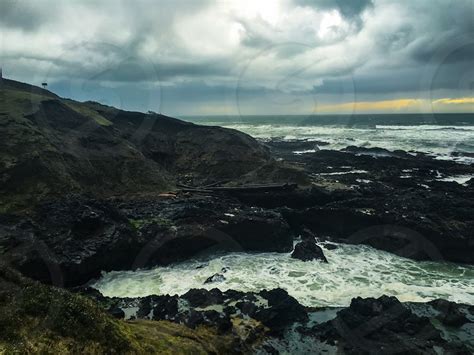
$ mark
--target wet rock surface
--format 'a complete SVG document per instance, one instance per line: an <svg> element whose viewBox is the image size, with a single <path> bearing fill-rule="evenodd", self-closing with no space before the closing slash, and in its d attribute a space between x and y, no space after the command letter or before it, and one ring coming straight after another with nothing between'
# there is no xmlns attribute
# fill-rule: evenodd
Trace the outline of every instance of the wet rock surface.
<svg viewBox="0 0 474 355"><path fill-rule="evenodd" d="M429 302L430 306L432 306L435 310L439 312L437 319L443 324L449 327L460 327L469 322L466 314L473 313L470 311L474 309L468 310L468 312L463 312L461 308L456 303L441 299Z"/></svg>
<svg viewBox="0 0 474 355"><path fill-rule="evenodd" d="M322 249L318 246L314 240L306 240L301 242L300 242L295 246L294 250L291 255L292 258L298 259L304 261L319 260L326 263L328 262L324 254Z"/></svg>
<svg viewBox="0 0 474 355"><path fill-rule="evenodd" d="M204 283L207 284L212 283L221 282L226 280L225 276L221 273L217 273L213 275L206 279Z"/></svg>
<svg viewBox="0 0 474 355"><path fill-rule="evenodd" d="M316 325L309 330L302 330L307 334L320 339L324 342L335 346L344 353L351 354L357 354L364 353L371 354L388 352L393 353L436 354L441 349L443 353L468 353L473 346L472 339L468 342L462 342L454 338L448 339L443 336L443 326L434 327L430 316L419 316L406 305L400 302L394 297L383 296L377 299L370 298L366 299L358 298L353 299L350 306L338 312L336 317L328 322ZM460 334L464 331L459 327L454 332ZM412 304L411 307L416 309L418 305Z"/></svg>

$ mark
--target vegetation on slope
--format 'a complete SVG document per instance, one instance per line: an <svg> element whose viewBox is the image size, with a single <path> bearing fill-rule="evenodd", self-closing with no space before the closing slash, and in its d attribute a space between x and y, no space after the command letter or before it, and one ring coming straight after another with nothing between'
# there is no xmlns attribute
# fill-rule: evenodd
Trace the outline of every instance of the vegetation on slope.
<svg viewBox="0 0 474 355"><path fill-rule="evenodd" d="M153 113L128 112L94 102L80 102L61 98L46 90L3 78L0 88L0 212L11 212L31 207L44 198L63 196L72 192L100 197L107 197L126 194L138 194L168 191L174 187L177 179L196 184L226 180L237 181L257 169L269 164L273 170L278 170L267 149L245 133L219 127L204 127Z"/></svg>
<svg viewBox="0 0 474 355"><path fill-rule="evenodd" d="M173 353L194 354L232 351L233 342L231 336L219 336L213 330L203 327L194 330L181 325L163 321L123 321L112 318L90 299L65 290L43 285L22 277L19 273L0 265L0 353L44 353L49 354L72 353L83 353L92 354L115 353L128 354Z"/></svg>

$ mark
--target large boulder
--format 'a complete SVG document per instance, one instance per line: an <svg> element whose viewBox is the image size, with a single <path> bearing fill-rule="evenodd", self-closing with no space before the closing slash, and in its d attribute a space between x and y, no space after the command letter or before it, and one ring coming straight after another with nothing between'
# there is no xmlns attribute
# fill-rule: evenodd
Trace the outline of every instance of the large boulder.
<svg viewBox="0 0 474 355"><path fill-rule="evenodd" d="M268 306L255 312L255 318L270 328L274 333L278 333L282 331L290 325L299 322L304 322L308 320L308 316L305 307L298 303L298 301L289 295L285 290L279 288L268 291L264 290L258 294L266 300L267 300Z"/></svg>
<svg viewBox="0 0 474 355"><path fill-rule="evenodd" d="M326 263L328 262L324 254L322 249L318 246L314 240L306 240L297 244L294 249L291 255L292 258L297 259L304 261L319 260Z"/></svg>

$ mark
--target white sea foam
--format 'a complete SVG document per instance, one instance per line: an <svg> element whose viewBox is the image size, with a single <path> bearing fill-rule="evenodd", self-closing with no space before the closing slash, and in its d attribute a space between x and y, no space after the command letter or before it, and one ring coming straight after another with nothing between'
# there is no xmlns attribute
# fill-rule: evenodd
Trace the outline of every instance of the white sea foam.
<svg viewBox="0 0 474 355"><path fill-rule="evenodd" d="M460 155L455 157L452 152L469 153L474 153L474 126L412 125L401 126L383 125L377 125L373 127L344 126L312 125L268 124L256 124L233 122L212 122L213 125L220 125L239 130L261 139L279 138L288 139L303 139L311 141L322 141L330 144L318 147L320 149L341 149L351 145L370 148L377 147L392 150L417 151L431 154L438 159L451 160L465 164L474 163L474 157ZM298 153L306 153L306 151L299 151ZM205 124L207 122L199 122Z"/></svg>
<svg viewBox="0 0 474 355"><path fill-rule="evenodd" d="M474 267L435 262L418 262L400 257L365 246L345 245L340 244L336 250L324 250L329 263L325 264L317 261L305 262L293 259L286 253L261 253L257 254L233 253L200 260L196 259L163 267L146 270L106 273L93 286L107 296L128 297L146 296L153 294L183 294L192 288L202 288L211 289L216 287L222 290L232 289L244 291L257 291L279 287L285 289L303 304L309 306L346 306L354 296L377 297L384 294L396 296L402 301L427 301L438 298L442 298L457 302L474 304ZM203 283L209 276L220 272L223 267L229 268L225 275L226 281L208 284Z"/></svg>
<svg viewBox="0 0 474 355"><path fill-rule="evenodd" d="M312 153L314 153L318 150L314 149L306 149L308 150L294 151L293 153L298 155Z"/></svg>
<svg viewBox="0 0 474 355"><path fill-rule="evenodd" d="M464 185L471 179L474 178L474 175L456 175L454 176L450 176L442 178L438 178L437 180L439 181L450 182L455 182L459 184Z"/></svg>
<svg viewBox="0 0 474 355"><path fill-rule="evenodd" d="M359 170L355 169L357 170L344 171L330 172L322 173L318 173L314 175L325 176L335 176L339 175L356 174L366 174L369 172L365 170Z"/></svg>

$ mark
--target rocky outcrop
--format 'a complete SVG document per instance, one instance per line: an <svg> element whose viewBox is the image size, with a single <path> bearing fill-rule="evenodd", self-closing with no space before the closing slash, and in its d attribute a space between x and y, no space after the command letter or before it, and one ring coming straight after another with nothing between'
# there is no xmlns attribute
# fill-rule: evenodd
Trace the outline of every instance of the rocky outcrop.
<svg viewBox="0 0 474 355"><path fill-rule="evenodd" d="M5 233L0 238L0 244L3 248L3 258L13 266L32 278L60 286L69 286L79 284L99 275L101 270L126 269L131 268L133 260L132 255L136 255L145 242L142 238L139 238L127 219L113 206L103 201L93 200L85 200L72 198L66 201L46 203L39 206L35 218L31 220L25 219L16 220L5 217Z"/></svg>
<svg viewBox="0 0 474 355"><path fill-rule="evenodd" d="M348 147L342 151L321 150L313 153L293 155L293 143L289 143L285 151L285 142L279 141L277 152L282 159L304 167L305 172L312 177L313 188L296 194L287 200L279 196L241 198L263 206L280 207L283 214L298 235L308 229L320 238L355 244L365 244L403 256L418 260L443 260L474 264L474 240L471 232L474 228L474 190L469 182L462 184L446 181L455 176L474 176L474 166L450 161L442 161L421 153L397 151L375 148Z"/></svg>
<svg viewBox="0 0 474 355"><path fill-rule="evenodd" d="M442 324L451 327L460 327L467 323L471 322L467 317L467 316L456 303L441 299L440 299L429 302L428 304L434 308L438 313L436 317ZM469 313L474 313L470 311ZM472 307L470 307L473 311Z"/></svg>
<svg viewBox="0 0 474 355"><path fill-rule="evenodd" d="M361 353L373 354L388 351L395 353L437 354L438 349L442 349L443 353L469 353L469 348L474 344L470 343L469 347L453 338L446 340L442 331L434 326L428 316L420 316L413 312L409 306L403 304L393 297L383 296L377 299L370 298L366 299L358 298L353 299L349 307L338 312L336 317L331 321L314 326L308 333L313 335L328 343L336 346L341 352L350 354Z"/></svg>
<svg viewBox="0 0 474 355"><path fill-rule="evenodd" d="M318 246L314 240L307 240L297 243L291 255L292 258L298 259L304 261L319 260L326 263L328 262L324 254L322 249Z"/></svg>
<svg viewBox="0 0 474 355"><path fill-rule="evenodd" d="M209 277L205 280L204 284L208 284L213 283L225 281L226 279L223 273L217 273Z"/></svg>
<svg viewBox="0 0 474 355"><path fill-rule="evenodd" d="M188 258L201 252L209 252L217 250L290 252L293 244L293 234L289 226L279 213L245 206L231 199L215 197L188 197L143 199L133 200L105 200L88 199L71 195L69 199L40 204L31 217L0 215L0 248L2 252L2 259L32 278L60 286L74 286L99 276L102 271L131 269L171 263Z"/></svg>
<svg viewBox="0 0 474 355"><path fill-rule="evenodd" d="M138 233L150 242L147 248L156 250L150 257L150 262L164 264L184 259L203 251L210 252L214 249L233 251L262 251L287 252L291 250L293 241L293 232L280 213L259 208L254 208L243 205L233 199L222 196L190 196L181 198L156 200L116 201L123 213L136 224Z"/></svg>
<svg viewBox="0 0 474 355"><path fill-rule="evenodd" d="M108 299L95 295L102 304L113 304L112 310L123 309L129 318L160 320L169 320L195 328L201 325L216 326L221 333L232 331L232 327L238 327L243 321L253 325L255 331L268 335L282 335L283 331L294 324L308 321L307 311L292 297L282 289L265 290L258 293L247 293L231 290L223 292L216 288L209 291L204 289L192 289L181 296L154 296L132 299Z"/></svg>

